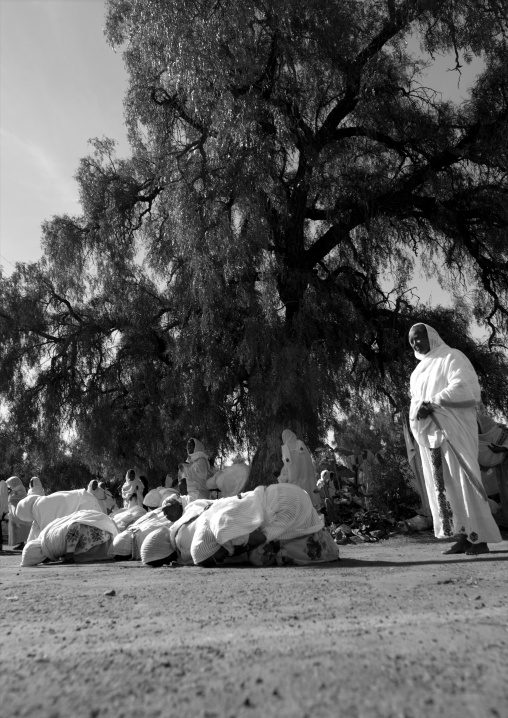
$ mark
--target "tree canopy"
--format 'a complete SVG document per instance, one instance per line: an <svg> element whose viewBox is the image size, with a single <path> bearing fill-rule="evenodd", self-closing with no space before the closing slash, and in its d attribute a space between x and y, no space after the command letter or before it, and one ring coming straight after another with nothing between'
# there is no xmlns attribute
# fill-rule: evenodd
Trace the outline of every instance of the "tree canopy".
<svg viewBox="0 0 508 718"><path fill-rule="evenodd" d="M507 412L505 345L508 328L508 1L502 0L271 0L107 0L106 37L112 45L122 50L130 81L124 107L133 156L118 160L112 139L94 140L92 154L82 160L77 173L83 215L55 217L43 225L43 260L19 267L2 285L0 385L14 422L31 442L48 443L67 431L77 436L96 460L136 461L157 470L176 461L187 436L200 435L213 453L230 450L237 441L259 450L253 480L268 480L279 453L279 430L288 425L314 446L343 411L366 412L384 404L396 412L407 402L408 377L415 365L406 332L419 319L434 325L448 343L465 351L477 369L488 404ZM483 69L465 101L451 102L427 85L420 46L427 54L454 52L457 70L474 55L482 57ZM422 306L411 285L416 261L459 297L468 293L469 303L458 300L453 308ZM472 319L489 331L486 343L475 341L469 332Z"/></svg>

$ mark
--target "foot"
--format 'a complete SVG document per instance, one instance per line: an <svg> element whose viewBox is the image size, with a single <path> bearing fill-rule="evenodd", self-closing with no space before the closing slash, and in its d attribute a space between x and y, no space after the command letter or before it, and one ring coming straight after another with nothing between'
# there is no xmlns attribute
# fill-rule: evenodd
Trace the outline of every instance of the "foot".
<svg viewBox="0 0 508 718"><path fill-rule="evenodd" d="M441 552L445 555L465 553L474 545L470 543L465 535L461 535L456 543L451 546L448 550Z"/></svg>
<svg viewBox="0 0 508 718"><path fill-rule="evenodd" d="M486 554L491 553L486 542L479 542L481 543L471 544L465 552L467 555L473 555L473 556L482 554Z"/></svg>
<svg viewBox="0 0 508 718"><path fill-rule="evenodd" d="M26 543L22 542L15 546L13 546L13 550L23 550L25 544Z"/></svg>

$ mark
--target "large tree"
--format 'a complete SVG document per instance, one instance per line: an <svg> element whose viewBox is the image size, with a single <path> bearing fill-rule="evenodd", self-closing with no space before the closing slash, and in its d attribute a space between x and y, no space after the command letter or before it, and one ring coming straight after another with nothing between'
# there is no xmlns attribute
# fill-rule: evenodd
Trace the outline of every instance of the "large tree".
<svg viewBox="0 0 508 718"><path fill-rule="evenodd" d="M406 402L407 379L414 363L405 338L409 325L421 317L436 325L450 343L468 352L479 373L488 401L508 410L503 348L508 328L508 132L508 4L507 0L276 0L108 0L106 32L109 43L122 49L130 80L125 105L133 157L119 162L112 141L95 141L95 153L82 161L79 171L83 216L56 218L44 225L44 260L39 265L20 268L4 286L2 376L14 416L61 429L63 419L94 448L155 466L173 459L188 433L203 436L214 452L230 448L236 440L259 446L252 481L270 481L279 458L280 430L288 425L314 446L338 412L387 404L399 409ZM426 85L422 52L456 54L456 70L473 55L482 57L484 67L466 100L454 104ZM416 260L458 294L469 291L470 305L449 310L422 308L410 289ZM467 322L472 318L490 331L484 346L470 339Z"/></svg>

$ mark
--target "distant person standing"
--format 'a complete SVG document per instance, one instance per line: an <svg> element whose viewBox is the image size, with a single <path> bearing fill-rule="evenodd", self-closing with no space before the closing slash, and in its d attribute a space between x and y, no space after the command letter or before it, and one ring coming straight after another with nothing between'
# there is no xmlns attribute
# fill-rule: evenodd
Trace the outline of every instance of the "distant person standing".
<svg viewBox="0 0 508 718"><path fill-rule="evenodd" d="M461 352L448 346L431 326L420 323L413 326L409 333L409 341L419 362L410 379L411 397L410 423L413 434L420 447L424 477L434 524L435 535L439 538L458 537L458 541L443 553L476 555L490 552L487 543L502 541L499 530L492 516L482 484L478 455L478 434L476 405L480 403L480 388L477 376L467 357Z"/></svg>

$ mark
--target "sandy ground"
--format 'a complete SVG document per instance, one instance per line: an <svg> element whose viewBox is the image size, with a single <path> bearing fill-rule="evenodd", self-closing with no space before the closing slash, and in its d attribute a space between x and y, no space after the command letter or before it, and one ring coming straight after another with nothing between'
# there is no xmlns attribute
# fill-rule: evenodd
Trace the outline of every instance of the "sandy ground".
<svg viewBox="0 0 508 718"><path fill-rule="evenodd" d="M382 543L341 547L341 562L310 568L146 568L137 563L106 563L80 566L52 564L23 570L19 566L20 554L5 550L1 557L0 601L2 623L0 710L4 718L32 716L39 718L157 717L236 718L279 717L422 718L508 717L508 541L492 546L492 554L475 558L440 555L446 545L427 535L393 537Z"/></svg>

